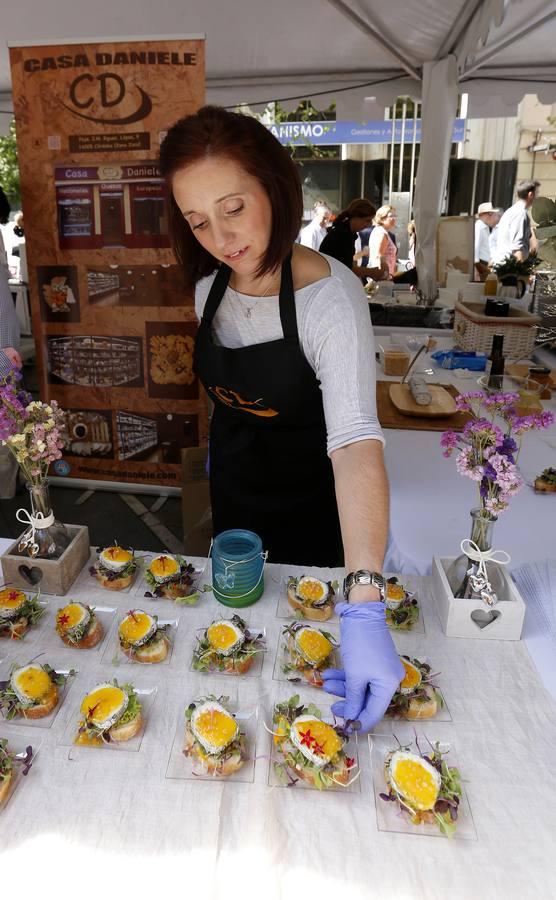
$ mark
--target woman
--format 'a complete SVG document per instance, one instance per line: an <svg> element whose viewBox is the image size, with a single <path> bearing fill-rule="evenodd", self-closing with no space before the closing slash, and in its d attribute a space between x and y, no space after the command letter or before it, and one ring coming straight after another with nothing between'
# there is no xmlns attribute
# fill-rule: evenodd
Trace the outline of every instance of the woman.
<svg viewBox="0 0 556 900"><path fill-rule="evenodd" d="M397 222L396 210L392 207L385 205L377 210L374 217L374 227L369 240L369 262L373 265L386 268L390 279L395 276L397 269L397 248L391 235L395 229Z"/></svg>
<svg viewBox="0 0 556 900"><path fill-rule="evenodd" d="M285 149L258 120L210 106L174 124L161 146L160 168L169 188L172 241L188 287L195 289L195 303L200 322L194 354L195 370L215 405L210 431L212 512L215 533L230 528L248 528L259 534L272 562L335 566L344 562L349 569L380 573L387 535L388 491L374 397L374 348L366 301L360 282L338 262L294 243L303 212L302 194L296 167ZM329 672L331 692L347 694L337 712L369 728L383 713L404 672L385 624L384 607L374 586L358 583L340 609L344 670Z"/></svg>
<svg viewBox="0 0 556 900"><path fill-rule="evenodd" d="M374 219L374 227L369 240L369 264L376 266L381 266L387 273L386 277L398 284L405 283L413 285L417 284L417 273L414 267L398 274L397 267L397 247L393 237L397 222L397 216L395 208L385 205L377 210Z"/></svg>
<svg viewBox="0 0 556 900"><path fill-rule="evenodd" d="M320 245L320 252L336 259L341 262L361 278L372 278L379 281L386 275L380 264L376 267L367 267L354 264L355 244L358 232L370 226L376 209L367 199L361 198L352 201L346 209L339 213Z"/></svg>

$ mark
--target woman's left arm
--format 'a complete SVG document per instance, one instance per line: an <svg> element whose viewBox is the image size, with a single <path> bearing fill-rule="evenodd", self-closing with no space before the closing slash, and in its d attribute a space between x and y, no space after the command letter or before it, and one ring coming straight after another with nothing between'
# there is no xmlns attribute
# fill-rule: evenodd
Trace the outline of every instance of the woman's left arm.
<svg viewBox="0 0 556 900"><path fill-rule="evenodd" d="M351 443L332 452L331 457L334 472L336 495L341 527L346 566L349 571L364 569L381 572L387 541L389 509L388 481L385 468L382 443L377 440L368 439ZM373 589L362 589L371 598L377 595Z"/></svg>

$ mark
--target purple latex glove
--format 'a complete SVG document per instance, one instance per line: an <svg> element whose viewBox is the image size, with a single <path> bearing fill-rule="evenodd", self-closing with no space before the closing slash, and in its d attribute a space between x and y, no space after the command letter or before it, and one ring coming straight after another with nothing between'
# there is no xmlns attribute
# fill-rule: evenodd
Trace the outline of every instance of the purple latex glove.
<svg viewBox="0 0 556 900"><path fill-rule="evenodd" d="M385 605L379 601L351 605L343 602L335 607L340 619L341 638L340 642L343 670L327 669L322 673L325 691L346 697L332 705L332 712L347 720L358 720L361 732L368 732L383 716L404 675L404 669L386 624Z"/></svg>

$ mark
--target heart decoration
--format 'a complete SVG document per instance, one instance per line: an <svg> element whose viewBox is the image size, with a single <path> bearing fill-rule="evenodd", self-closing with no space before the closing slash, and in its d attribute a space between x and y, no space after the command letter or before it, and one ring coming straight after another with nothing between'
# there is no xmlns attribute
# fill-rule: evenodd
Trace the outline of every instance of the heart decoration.
<svg viewBox="0 0 556 900"><path fill-rule="evenodd" d="M43 573L41 569L37 567L30 567L23 564L19 566L18 570L20 574L30 585L34 586L38 584L42 579Z"/></svg>
<svg viewBox="0 0 556 900"><path fill-rule="evenodd" d="M501 611L492 609L488 610L476 609L471 612L471 619L479 629L483 629L490 625L501 616Z"/></svg>

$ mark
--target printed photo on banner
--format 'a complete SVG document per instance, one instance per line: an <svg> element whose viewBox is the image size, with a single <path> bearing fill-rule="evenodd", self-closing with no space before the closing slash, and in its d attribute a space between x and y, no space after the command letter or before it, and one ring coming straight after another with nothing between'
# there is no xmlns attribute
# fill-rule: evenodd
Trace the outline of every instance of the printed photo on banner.
<svg viewBox="0 0 556 900"><path fill-rule="evenodd" d="M47 337L48 379L51 384L72 384L93 387L142 387L144 382L143 367L142 340L138 338L86 335L66 335Z"/></svg>
<svg viewBox="0 0 556 900"><path fill-rule="evenodd" d="M107 266L87 266L87 287L89 304L99 308L117 306L121 307L146 306L164 307L187 306L194 306L194 297L186 293L180 268L175 265L121 265L113 263Z"/></svg>
<svg viewBox="0 0 556 900"><path fill-rule="evenodd" d="M193 371L193 362L194 340L197 329L196 323L173 322L146 322L147 364L148 371L147 380L149 396L159 398L173 398L181 400L197 399L199 395L198 381Z"/></svg>
<svg viewBox="0 0 556 900"><path fill-rule="evenodd" d="M122 411L116 411L117 438L118 442L117 456L118 460L133 460L154 463L163 463L180 464L181 448L198 446L198 415L180 415L171 413L146 415Z"/></svg>
<svg viewBox="0 0 556 900"><path fill-rule="evenodd" d="M77 270L77 266L38 266L37 271L37 276L41 316L41 321L52 322L80 322L80 309Z"/></svg>

